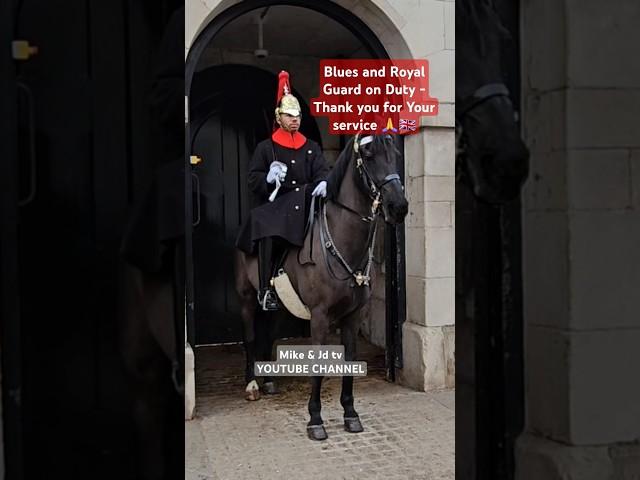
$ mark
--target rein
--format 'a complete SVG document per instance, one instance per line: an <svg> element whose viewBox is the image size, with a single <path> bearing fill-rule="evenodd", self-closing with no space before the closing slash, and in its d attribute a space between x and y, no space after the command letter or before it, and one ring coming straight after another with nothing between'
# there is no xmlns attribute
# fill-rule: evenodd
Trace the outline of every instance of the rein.
<svg viewBox="0 0 640 480"><path fill-rule="evenodd" d="M380 184L377 184L366 168L359 151L359 146L373 141L371 136L364 137L359 144L359 133L354 139L354 149L357 156L356 165L359 175L368 189L368 195L372 202L370 215L364 215L336 200L331 200L336 206L356 215L363 221L370 223L365 253L367 260L363 268L352 268L337 248L331 234L327 219L327 201L322 201L320 210L321 214L320 239L324 247L323 252L328 271L334 279L343 281L353 277L357 286L370 285L370 272L373 261L373 253L377 228L375 217L378 211L381 200L383 186L395 180L400 181L400 176L396 173L387 175ZM329 251L346 271L349 275L343 278L337 276L330 265L325 249ZM362 258L357 265L364 263Z"/></svg>

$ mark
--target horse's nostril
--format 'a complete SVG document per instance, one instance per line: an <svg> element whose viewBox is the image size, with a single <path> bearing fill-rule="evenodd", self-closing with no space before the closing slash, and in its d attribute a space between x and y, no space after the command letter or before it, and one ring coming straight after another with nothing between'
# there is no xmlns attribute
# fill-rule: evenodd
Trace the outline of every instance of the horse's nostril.
<svg viewBox="0 0 640 480"><path fill-rule="evenodd" d="M390 205L390 211L394 217L401 220L401 219L405 217L408 212L408 202L404 201L400 203L394 203Z"/></svg>

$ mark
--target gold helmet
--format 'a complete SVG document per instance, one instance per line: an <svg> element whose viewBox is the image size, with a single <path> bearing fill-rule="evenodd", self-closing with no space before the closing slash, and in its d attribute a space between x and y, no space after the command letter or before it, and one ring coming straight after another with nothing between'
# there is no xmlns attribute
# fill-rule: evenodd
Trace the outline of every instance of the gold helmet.
<svg viewBox="0 0 640 480"><path fill-rule="evenodd" d="M289 73L283 70L279 74L279 79L277 95L277 105L275 111L275 119L279 126L281 123L280 118L280 114L285 113L294 116L301 116L301 110L299 102L296 97L291 94L291 89L289 81Z"/></svg>

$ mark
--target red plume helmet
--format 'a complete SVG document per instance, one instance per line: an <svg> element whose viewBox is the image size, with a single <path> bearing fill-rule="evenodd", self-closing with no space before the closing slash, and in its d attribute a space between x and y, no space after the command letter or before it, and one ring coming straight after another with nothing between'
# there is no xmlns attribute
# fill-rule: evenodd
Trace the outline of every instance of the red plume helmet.
<svg viewBox="0 0 640 480"><path fill-rule="evenodd" d="M301 113L300 105L297 99L291 93L291 89L288 72L283 70L279 74L279 80L278 84L276 108L275 113L276 120L279 124L279 115L282 113L286 113L295 116L299 116Z"/></svg>
<svg viewBox="0 0 640 480"><path fill-rule="evenodd" d="M279 73L276 106L279 106L280 102L284 94L290 94L291 90L289 80L289 73L283 70Z"/></svg>
<svg viewBox="0 0 640 480"><path fill-rule="evenodd" d="M277 98L275 112L275 122L281 126L281 122L280 115L284 113L294 116L301 116L301 110L299 102L291 93L291 89L288 72L284 71L279 72L278 81ZM274 132L272 136L273 141L285 147L296 149L300 148L306 143L306 137L298 131L294 133L290 133L281 128L276 128L274 123Z"/></svg>

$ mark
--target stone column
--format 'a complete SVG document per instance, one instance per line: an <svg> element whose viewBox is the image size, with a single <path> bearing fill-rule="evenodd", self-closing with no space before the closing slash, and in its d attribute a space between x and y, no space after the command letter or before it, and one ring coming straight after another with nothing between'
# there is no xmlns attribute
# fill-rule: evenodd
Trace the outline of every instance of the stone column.
<svg viewBox="0 0 640 480"><path fill-rule="evenodd" d="M412 50L414 58L427 58L430 66L430 94L440 100L438 117L422 117L420 133L405 138L405 183L410 212L406 222L406 274L407 316L403 329L403 344L404 368L399 371L400 383L423 391L453 387L455 383L455 328L454 324L455 262L455 134L454 130L455 2L432 0L420 4L414 16L407 10L406 23L400 30ZM426 20L430 28L423 28Z"/></svg>
<svg viewBox="0 0 640 480"><path fill-rule="evenodd" d="M630 113L640 107L640 67L630 58L637 58L636 46L629 43L640 21L640 8L633 0L609 3L594 0L522 1L523 89L524 137L531 150L531 175L524 195L523 232L526 403L527 407L526 432L519 438L516 453L517 480L568 480L637 479L640 466L640 383L634 377L640 361L640 299L637 288L640 278L640 124Z"/></svg>

